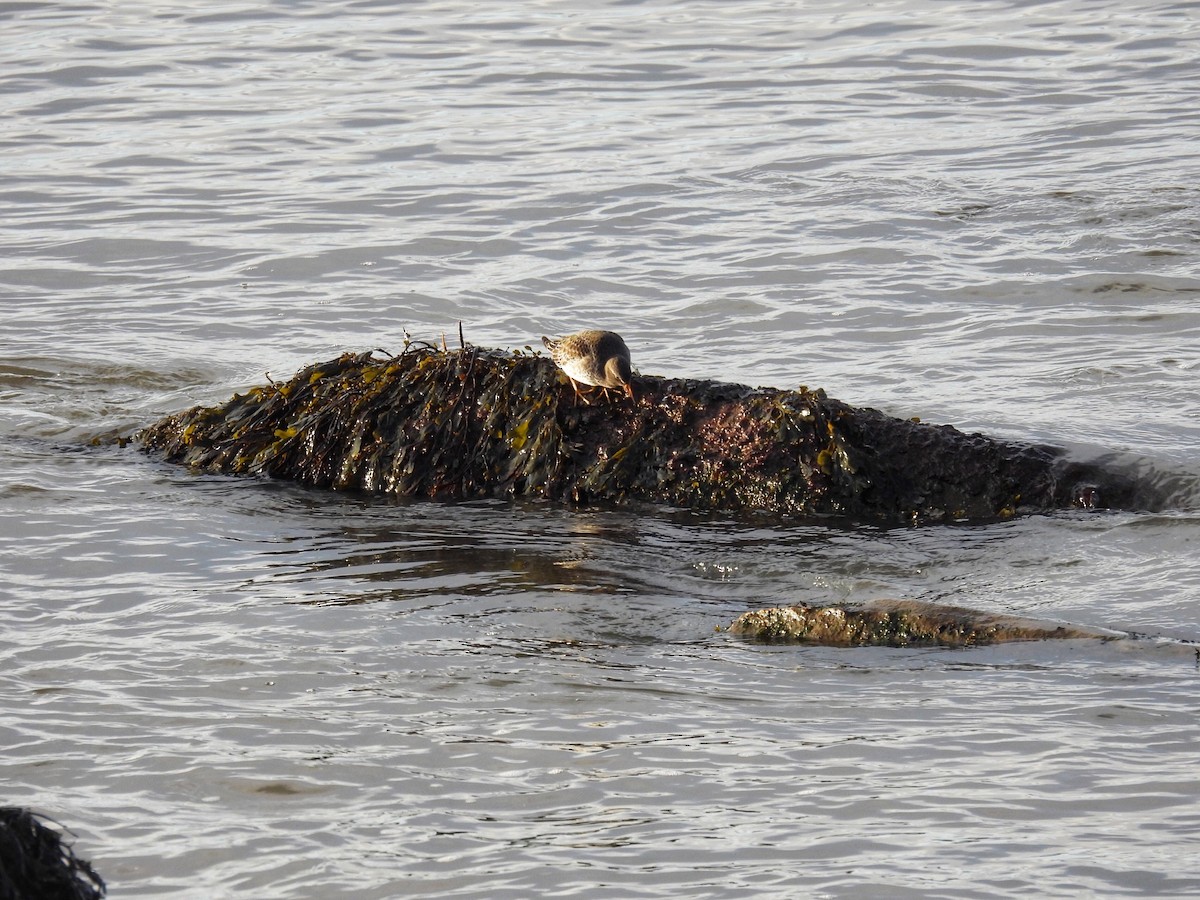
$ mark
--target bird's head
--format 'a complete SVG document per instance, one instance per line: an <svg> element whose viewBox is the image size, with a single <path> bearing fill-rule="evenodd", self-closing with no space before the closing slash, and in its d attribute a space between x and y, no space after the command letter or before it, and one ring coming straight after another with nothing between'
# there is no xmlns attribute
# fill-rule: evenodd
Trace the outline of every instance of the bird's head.
<svg viewBox="0 0 1200 900"><path fill-rule="evenodd" d="M627 396L633 399L632 373L629 361L622 356L609 357L605 365L606 387L621 387Z"/></svg>

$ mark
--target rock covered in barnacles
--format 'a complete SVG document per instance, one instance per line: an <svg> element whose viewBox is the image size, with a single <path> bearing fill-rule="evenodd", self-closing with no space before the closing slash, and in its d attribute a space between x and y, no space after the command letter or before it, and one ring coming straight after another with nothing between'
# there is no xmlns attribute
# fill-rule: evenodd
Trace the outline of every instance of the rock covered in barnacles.
<svg viewBox="0 0 1200 900"><path fill-rule="evenodd" d="M755 388L709 381L637 376L635 396L580 403L551 360L534 354L468 347L451 351L413 345L397 357L354 353L303 369L289 381L256 387L216 407L199 407L161 420L138 434L143 447L204 472L266 475L316 486L410 497L470 498L532 496L581 502L638 500L686 508L761 511L799 516L844 516L881 521L956 521L1003 518L1021 511L1073 507L1084 489L1091 506L1124 502L1129 486L1099 470L1067 462L1054 448L1003 442L847 406L819 391Z"/></svg>
<svg viewBox="0 0 1200 900"><path fill-rule="evenodd" d="M862 646L919 647L930 646L963 647L1019 641L1086 638L1111 640L1125 635L1100 629L1088 629L1025 618L985 613L960 607L910 601L878 600L859 606L829 605L801 605L753 610L740 615L729 628L729 632L765 641L793 642L845 647Z"/></svg>

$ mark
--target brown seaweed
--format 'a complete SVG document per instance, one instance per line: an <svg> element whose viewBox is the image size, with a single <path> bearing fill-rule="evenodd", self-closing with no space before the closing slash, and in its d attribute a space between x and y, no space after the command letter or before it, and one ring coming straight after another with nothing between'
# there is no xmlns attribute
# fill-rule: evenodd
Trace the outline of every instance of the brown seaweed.
<svg viewBox="0 0 1200 900"><path fill-rule="evenodd" d="M164 419L138 434L142 447L203 472L265 475L320 487L413 497L453 499L532 496L576 502L634 500L694 509L761 511L798 516L845 516L878 521L959 521L1004 518L1018 513L1126 500L1130 486L1095 468L1068 463L1056 448L1007 442L851 407L819 391L758 388L700 380L636 376L636 399L616 398L588 406L576 403L566 380L547 357L467 346L455 351L412 344L401 355L350 354L303 369L285 383L270 381L215 407L198 407Z"/></svg>
<svg viewBox="0 0 1200 900"><path fill-rule="evenodd" d="M728 629L732 633L768 642L804 643L843 647L862 646L915 647L968 647L1020 641L1084 638L1110 640L1125 636L1117 632L1064 625L1039 620L985 613L960 607L910 601L877 600L860 606L840 605L800 605L753 610L739 616Z"/></svg>

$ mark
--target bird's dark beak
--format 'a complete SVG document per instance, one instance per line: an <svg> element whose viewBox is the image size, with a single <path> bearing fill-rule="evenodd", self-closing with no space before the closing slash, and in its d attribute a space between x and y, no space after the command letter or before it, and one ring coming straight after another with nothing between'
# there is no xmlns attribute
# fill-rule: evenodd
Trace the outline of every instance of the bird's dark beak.
<svg viewBox="0 0 1200 900"><path fill-rule="evenodd" d="M629 381L624 384L624 392L631 400L635 399L632 382Z"/></svg>

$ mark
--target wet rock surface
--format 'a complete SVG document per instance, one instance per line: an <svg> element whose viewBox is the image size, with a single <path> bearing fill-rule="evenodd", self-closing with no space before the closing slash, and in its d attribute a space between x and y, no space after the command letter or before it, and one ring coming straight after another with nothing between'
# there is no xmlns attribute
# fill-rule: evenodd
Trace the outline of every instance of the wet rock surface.
<svg viewBox="0 0 1200 900"><path fill-rule="evenodd" d="M759 511L796 516L838 516L886 522L988 521L1025 512L1085 506L1119 506L1130 501L1134 488L1119 476L1090 465L1069 462L1053 447L1005 442L845 405L819 390L778 390L699 380L636 376L634 398L594 396L582 404L550 359L534 354L469 347L450 351L415 344L394 358L374 352L350 354L305 368L288 381L256 387L217 407L198 407L163 419L137 435L143 448L203 472L263 475L320 487L426 498L540 497L581 503L635 500L686 508Z"/></svg>
<svg viewBox="0 0 1200 900"><path fill-rule="evenodd" d="M753 610L739 616L729 628L729 632L764 641L819 644L827 646L966 647L1018 641L1083 638L1111 640L1126 636L1119 633L1100 629L1090 629L1025 618L985 613L960 607L911 601L880 600L859 606L839 605L801 605Z"/></svg>

